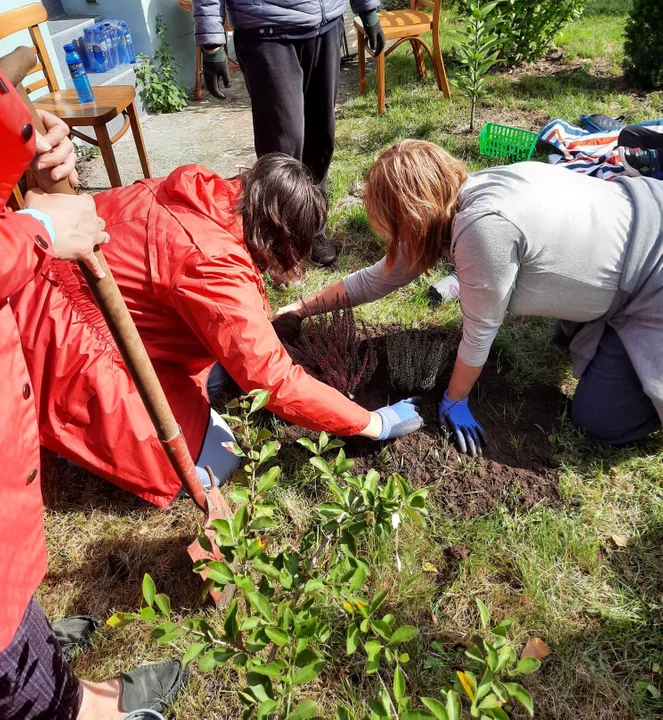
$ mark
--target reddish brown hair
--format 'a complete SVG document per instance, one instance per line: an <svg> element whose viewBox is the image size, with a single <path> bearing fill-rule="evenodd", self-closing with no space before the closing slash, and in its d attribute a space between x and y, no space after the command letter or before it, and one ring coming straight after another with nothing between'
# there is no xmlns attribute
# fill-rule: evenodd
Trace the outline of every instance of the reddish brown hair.
<svg viewBox="0 0 663 720"><path fill-rule="evenodd" d="M370 222L377 233L388 236L387 264L392 266L400 251L408 259L410 268L425 271L435 266L450 249L452 221L458 208L459 191L467 178L466 166L435 144L418 140L405 140L382 152L368 172L365 183L364 202Z"/></svg>

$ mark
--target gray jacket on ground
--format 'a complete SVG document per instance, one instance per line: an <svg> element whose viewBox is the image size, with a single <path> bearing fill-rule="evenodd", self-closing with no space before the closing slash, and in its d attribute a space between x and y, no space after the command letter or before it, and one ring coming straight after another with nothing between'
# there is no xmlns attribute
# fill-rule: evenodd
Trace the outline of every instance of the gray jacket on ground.
<svg viewBox="0 0 663 720"><path fill-rule="evenodd" d="M345 8L345 0L259 0L193 0L193 10L196 45L216 45L225 43L225 32L223 22L227 9L233 28L264 34L265 38L274 39L295 38L327 25L344 14ZM352 11L356 14L378 9L380 0L351 0Z"/></svg>
<svg viewBox="0 0 663 720"><path fill-rule="evenodd" d="M488 169L470 176L460 193L460 207L452 226L451 255L459 277L463 332L458 356L470 366L483 366L507 310L518 315L546 316L585 325L571 344L575 376L580 377L595 354L606 323L615 328L647 393L663 420L663 193L663 181L629 178L607 183L560 167L532 162ZM389 269L383 261L344 278L344 287L354 305L374 300L411 281L418 273L404 272L402 262Z"/></svg>

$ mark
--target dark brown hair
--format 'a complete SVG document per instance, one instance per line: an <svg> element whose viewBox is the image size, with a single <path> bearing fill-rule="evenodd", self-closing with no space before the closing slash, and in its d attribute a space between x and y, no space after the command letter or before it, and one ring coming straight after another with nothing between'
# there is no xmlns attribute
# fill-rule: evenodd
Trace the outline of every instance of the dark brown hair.
<svg viewBox="0 0 663 720"><path fill-rule="evenodd" d="M421 140L405 140L382 152L366 176L364 202L369 219L374 229L380 234L388 237L387 264L392 266L401 248L409 261L410 268L422 272L431 269L450 251L452 221L457 211L460 190L467 177L465 165L438 146Z"/></svg>
<svg viewBox="0 0 663 720"><path fill-rule="evenodd" d="M253 166L241 175L243 190L238 210L242 216L245 243L253 259L261 271L288 272L309 256L314 238L324 232L327 216L327 201L324 192L314 182L311 173L301 162L285 154L273 153L259 158Z"/></svg>

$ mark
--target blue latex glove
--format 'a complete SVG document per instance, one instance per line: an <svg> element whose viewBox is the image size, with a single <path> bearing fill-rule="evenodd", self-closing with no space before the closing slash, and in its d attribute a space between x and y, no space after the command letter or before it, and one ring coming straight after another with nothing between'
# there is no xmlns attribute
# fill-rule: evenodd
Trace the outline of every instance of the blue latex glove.
<svg viewBox="0 0 663 720"><path fill-rule="evenodd" d="M376 411L382 420L382 433L375 439L379 441L398 438L418 430L423 425L423 420L418 412L420 399L419 397L412 397L401 401L391 406L387 406Z"/></svg>
<svg viewBox="0 0 663 720"><path fill-rule="evenodd" d="M461 453L468 453L468 448L473 457L482 453L482 445L486 444L483 428L477 423L470 410L467 398L457 401L450 400L446 391L439 404L438 417L441 425L454 432L458 448Z"/></svg>

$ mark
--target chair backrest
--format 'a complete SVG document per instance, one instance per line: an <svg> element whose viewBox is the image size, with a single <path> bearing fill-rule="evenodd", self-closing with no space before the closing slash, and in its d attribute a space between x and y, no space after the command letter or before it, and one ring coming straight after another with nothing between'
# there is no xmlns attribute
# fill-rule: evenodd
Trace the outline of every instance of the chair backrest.
<svg viewBox="0 0 663 720"><path fill-rule="evenodd" d="M432 29L435 33L439 32L439 23L442 0L410 0L410 10L416 10L420 7L424 7L433 11L433 22Z"/></svg>
<svg viewBox="0 0 663 720"><path fill-rule="evenodd" d="M30 49L38 56L38 63L32 70L24 82L23 85L28 95L47 86L51 92L59 90L57 79L38 24L48 21L48 14L44 6L39 2L0 13L0 40L23 30L29 30L33 45ZM35 79L31 77L38 72L42 76Z"/></svg>

